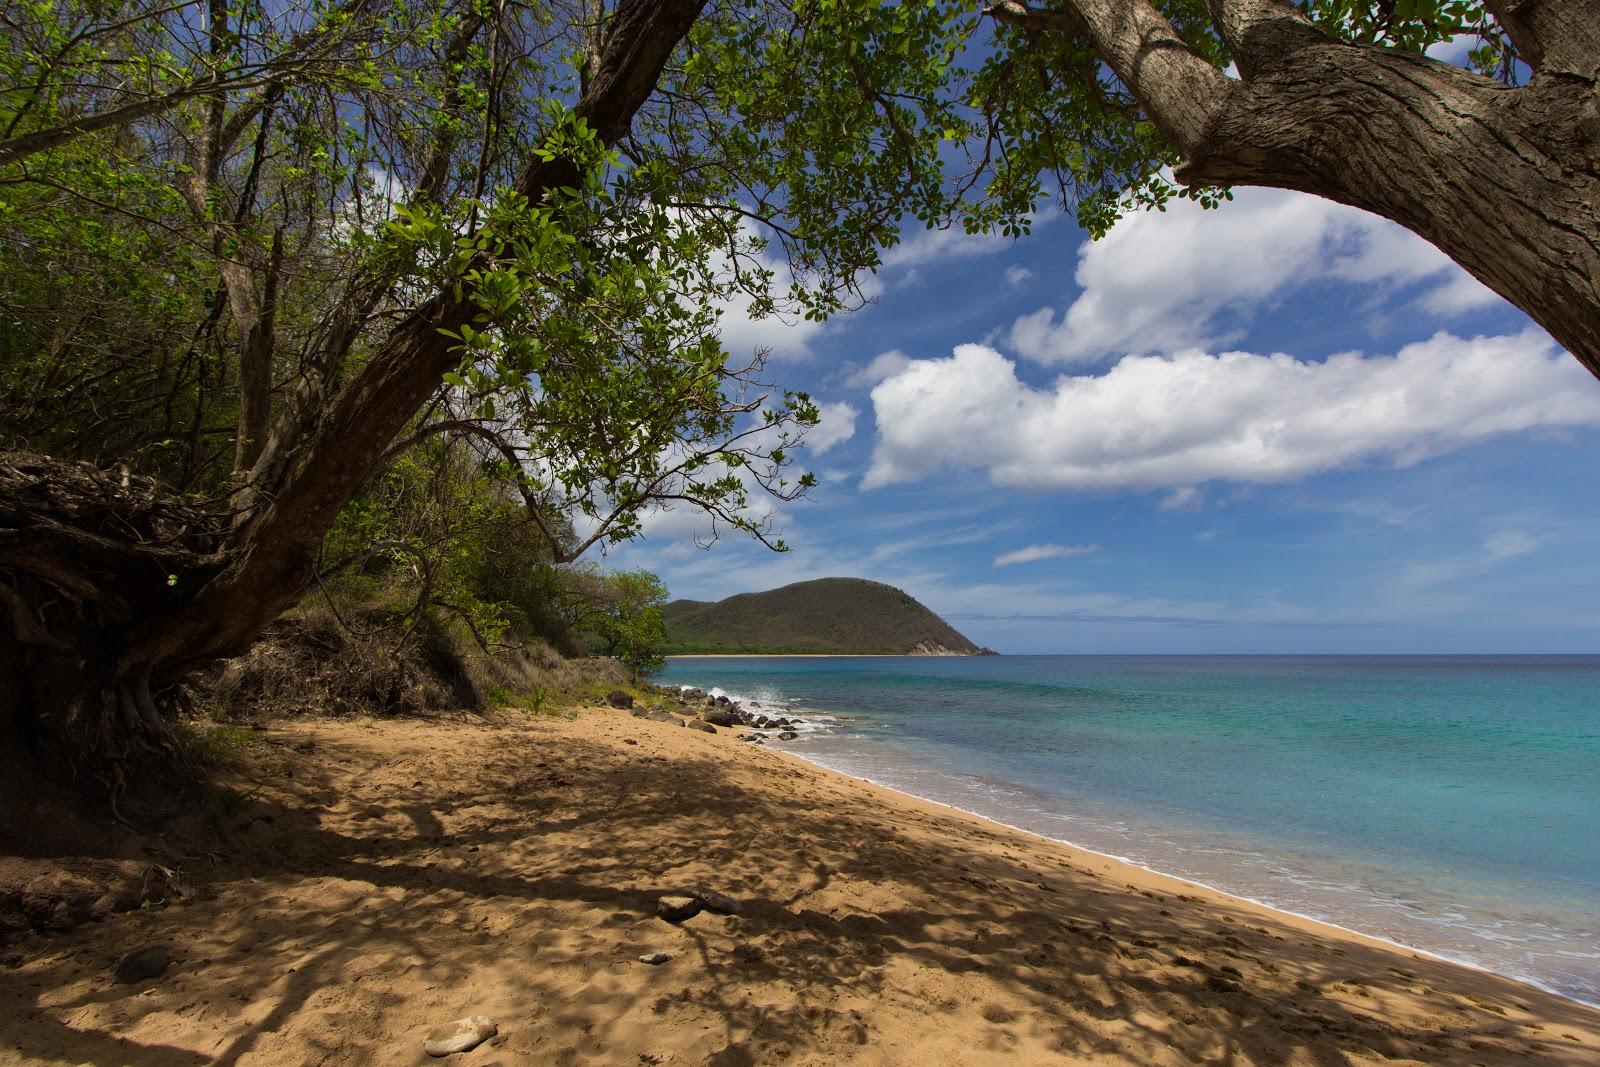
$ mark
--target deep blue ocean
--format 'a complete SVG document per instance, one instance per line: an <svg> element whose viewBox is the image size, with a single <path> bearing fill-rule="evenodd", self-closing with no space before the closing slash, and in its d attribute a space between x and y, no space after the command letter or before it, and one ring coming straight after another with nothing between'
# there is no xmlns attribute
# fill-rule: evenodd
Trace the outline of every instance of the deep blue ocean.
<svg viewBox="0 0 1600 1067"><path fill-rule="evenodd" d="M1526 980L1586 1002L1600 1004L1600 657L1005 656L990 658L688 658L672 660L660 681L711 688L748 701L791 709L814 725L785 747L825 766L1278 907Z"/></svg>

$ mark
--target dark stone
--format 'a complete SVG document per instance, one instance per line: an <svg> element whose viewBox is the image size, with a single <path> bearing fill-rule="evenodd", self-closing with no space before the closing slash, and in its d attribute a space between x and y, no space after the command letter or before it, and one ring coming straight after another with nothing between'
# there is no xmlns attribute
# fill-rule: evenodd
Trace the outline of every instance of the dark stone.
<svg viewBox="0 0 1600 1067"><path fill-rule="evenodd" d="M150 945L131 952L121 957L114 966L113 974L116 982L123 984L133 984L160 976L168 967L170 963L169 950L163 945Z"/></svg>
<svg viewBox="0 0 1600 1067"><path fill-rule="evenodd" d="M742 909L742 905L737 899L701 886L695 886L688 890L689 896L698 901L707 909L720 914L731 915L739 914Z"/></svg>
<svg viewBox="0 0 1600 1067"><path fill-rule="evenodd" d="M716 726L732 727L739 724L739 717L729 710L719 707L704 712L701 717L704 721Z"/></svg>
<svg viewBox="0 0 1600 1067"><path fill-rule="evenodd" d="M677 923L691 918L702 910L702 902L691 896L668 895L658 899L657 912L660 917L670 922Z"/></svg>
<svg viewBox="0 0 1600 1067"><path fill-rule="evenodd" d="M610 707L621 709L631 709L634 705L634 699L628 694L619 690L614 691L607 695L606 702Z"/></svg>
<svg viewBox="0 0 1600 1067"><path fill-rule="evenodd" d="M798 734L791 730L786 730L778 734L778 740L783 741L791 741L798 738Z"/></svg>

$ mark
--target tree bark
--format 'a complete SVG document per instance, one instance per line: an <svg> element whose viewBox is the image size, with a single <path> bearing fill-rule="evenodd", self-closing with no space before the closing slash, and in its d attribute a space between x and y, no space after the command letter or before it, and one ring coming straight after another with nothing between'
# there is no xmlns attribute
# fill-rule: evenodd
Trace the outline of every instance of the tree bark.
<svg viewBox="0 0 1600 1067"><path fill-rule="evenodd" d="M1600 58L1600 23L1591 0L1485 0L1485 6L1504 27L1524 61L1537 70L1547 73L1566 73L1592 78Z"/></svg>
<svg viewBox="0 0 1600 1067"><path fill-rule="evenodd" d="M267 266L261 305L241 344L240 373L240 395L234 469L236 473L249 471L258 460L264 448L270 428L273 360L276 336L276 317L284 238L280 227L275 232Z"/></svg>

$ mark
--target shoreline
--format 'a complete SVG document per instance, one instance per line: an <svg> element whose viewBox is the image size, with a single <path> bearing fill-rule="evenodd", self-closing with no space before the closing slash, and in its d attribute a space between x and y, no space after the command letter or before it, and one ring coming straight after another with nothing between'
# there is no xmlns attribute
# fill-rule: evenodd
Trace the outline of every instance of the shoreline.
<svg viewBox="0 0 1600 1067"><path fill-rule="evenodd" d="M1550 987L1531 977L1506 973L1472 961L1458 958L1283 907L1262 899L1227 890L1209 883L1140 863L1129 857L1109 852L1063 838L1052 837L952 803L924 796L862 775L852 774L812 759L795 749L774 747L770 749L800 759L810 767L882 790L894 795L938 808L1047 843L1066 847L1139 872L1164 879L1308 924L1407 954L1416 954L1452 966L1465 968L1493 977L1527 986L1586 1009L1600 1011L1600 1002L1591 1002Z"/></svg>
<svg viewBox="0 0 1600 1067"><path fill-rule="evenodd" d="M803 731L795 744L773 746L816 767L1046 841L1050 841L1327 928L1526 985L1590 1010L1600 1010L1600 990L1592 967L1579 966L1593 950L1583 910L1555 903L1541 914L1535 886L1520 895L1487 896L1494 883L1465 878L1451 891L1430 892L1425 860L1404 856L1369 862L1359 850L1347 850L1343 858L1360 871L1366 862L1386 863L1360 878L1282 839L1210 845L1183 837L1181 830L1155 822L1138 830L1106 813L1084 822L1080 808L1046 793L1016 794L1002 771L991 770L997 790L975 788L947 764L912 758L869 730L861 736L846 728L846 740L829 744L827 730ZM787 703L769 714L802 715L817 728L833 717L873 719L871 710L841 710L836 698L828 711ZM726 687L749 693L761 676L739 673L716 683L686 681L749 703ZM1554 930L1566 934L1559 951L1549 946ZM1097 842L1091 845L1067 835L1080 832ZM951 764L966 766L959 757L946 753Z"/></svg>
<svg viewBox="0 0 1600 1067"><path fill-rule="evenodd" d="M1585 1064L1600 1061L1600 1012L1533 986L1229 895L812 763L803 756L612 709L590 708L559 716L440 720L293 719L257 734L209 855L184 868L194 890L182 904L134 911L15 947L0 977L0 1061L148 1065L420 1062L424 1035L451 1020L481 1013L498 1023L499 1037L455 1062L795 1064L920 1066L958 1056L965 1067L1084 1063L1176 1067L1202 1062L1299 1067L1382 1058L1413 1064ZM656 916L657 899L698 884L738 899L740 912L669 923ZM111 962L150 942L169 946L174 963L162 977L130 988L111 981ZM657 967L639 961L653 951L672 957Z"/></svg>
<svg viewBox="0 0 1600 1067"><path fill-rule="evenodd" d="M897 658L940 659L993 658L977 654L953 654L949 655L906 653L687 653L667 655L664 659L747 659L832 658Z"/></svg>

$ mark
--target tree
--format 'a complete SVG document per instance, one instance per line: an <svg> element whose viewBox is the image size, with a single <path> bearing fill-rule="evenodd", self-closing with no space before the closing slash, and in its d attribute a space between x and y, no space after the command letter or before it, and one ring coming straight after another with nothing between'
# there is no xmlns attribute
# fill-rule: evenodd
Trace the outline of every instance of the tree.
<svg viewBox="0 0 1600 1067"><path fill-rule="evenodd" d="M1177 180L1202 197L1242 184L1300 190L1374 212L1418 233L1543 326L1589 370L1600 377L1600 121L1595 105L1600 55L1600 7L1587 0L1308 0L1298 6L1283 0L1060 0L1048 6L993 0L985 14L1013 31L987 71L979 95L991 105L990 170L1029 196L1028 183L1040 167L1103 193L1133 187L1135 202L1157 202L1168 193L1156 168L1175 162ZM1479 37L1473 71L1421 55L1426 46L1458 34ZM1116 210L1103 195L1089 198L1091 227L1103 227ZM1231 60L1239 78L1223 72Z"/></svg>
<svg viewBox="0 0 1600 1067"><path fill-rule="evenodd" d="M791 444L816 412L805 395L776 395L756 378L761 359L731 358L716 336L720 308L736 298L757 314L827 315L861 299L857 281L908 214L930 222L945 208L939 163L946 106L938 97L958 15L934 5L626 0L505 5L492 0L408 0L368 8L363 30L309 44L318 72L232 75L286 53L286 30L245 46L230 7L137 1L97 37L116 43L77 63L72 18L99 5L37 6L38 18L66 17L13 65L43 89L4 85L9 137L47 132L0 175L0 224L19 255L0 275L9 330L0 478L0 731L112 783L128 761L170 751L167 717L190 671L243 649L322 573L327 535L365 484L408 447L442 436L473 442L505 469L544 528L583 514L591 543L635 536L646 507L684 502L765 538L744 505L754 491L796 496L811 483L785 474ZM77 120L128 103L122 83L104 100L105 72L131 69L160 107L99 125ZM144 53L195 56L206 91L185 96L183 73L138 62ZM73 271L90 280L96 307L75 323ZM177 250L130 261L117 250Z"/></svg>
<svg viewBox="0 0 1600 1067"><path fill-rule="evenodd" d="M635 676L660 669L665 662L660 650L665 641L664 608L669 593L658 576L645 570L605 573L594 567L574 569L565 576L565 592L576 629L587 630L597 638L605 653L628 666Z"/></svg>
<svg viewBox="0 0 1600 1067"><path fill-rule="evenodd" d="M0 165L17 163L90 134L122 128L197 100L218 99L244 92L254 93L260 108L270 107L288 85L348 75L351 50L380 42L371 33L380 23L381 8L371 0L349 0L331 7L293 3L231 9L208 0L186 0L162 5L112 4L67 0L59 4L22 5L7 13L8 48L1 58Z"/></svg>

